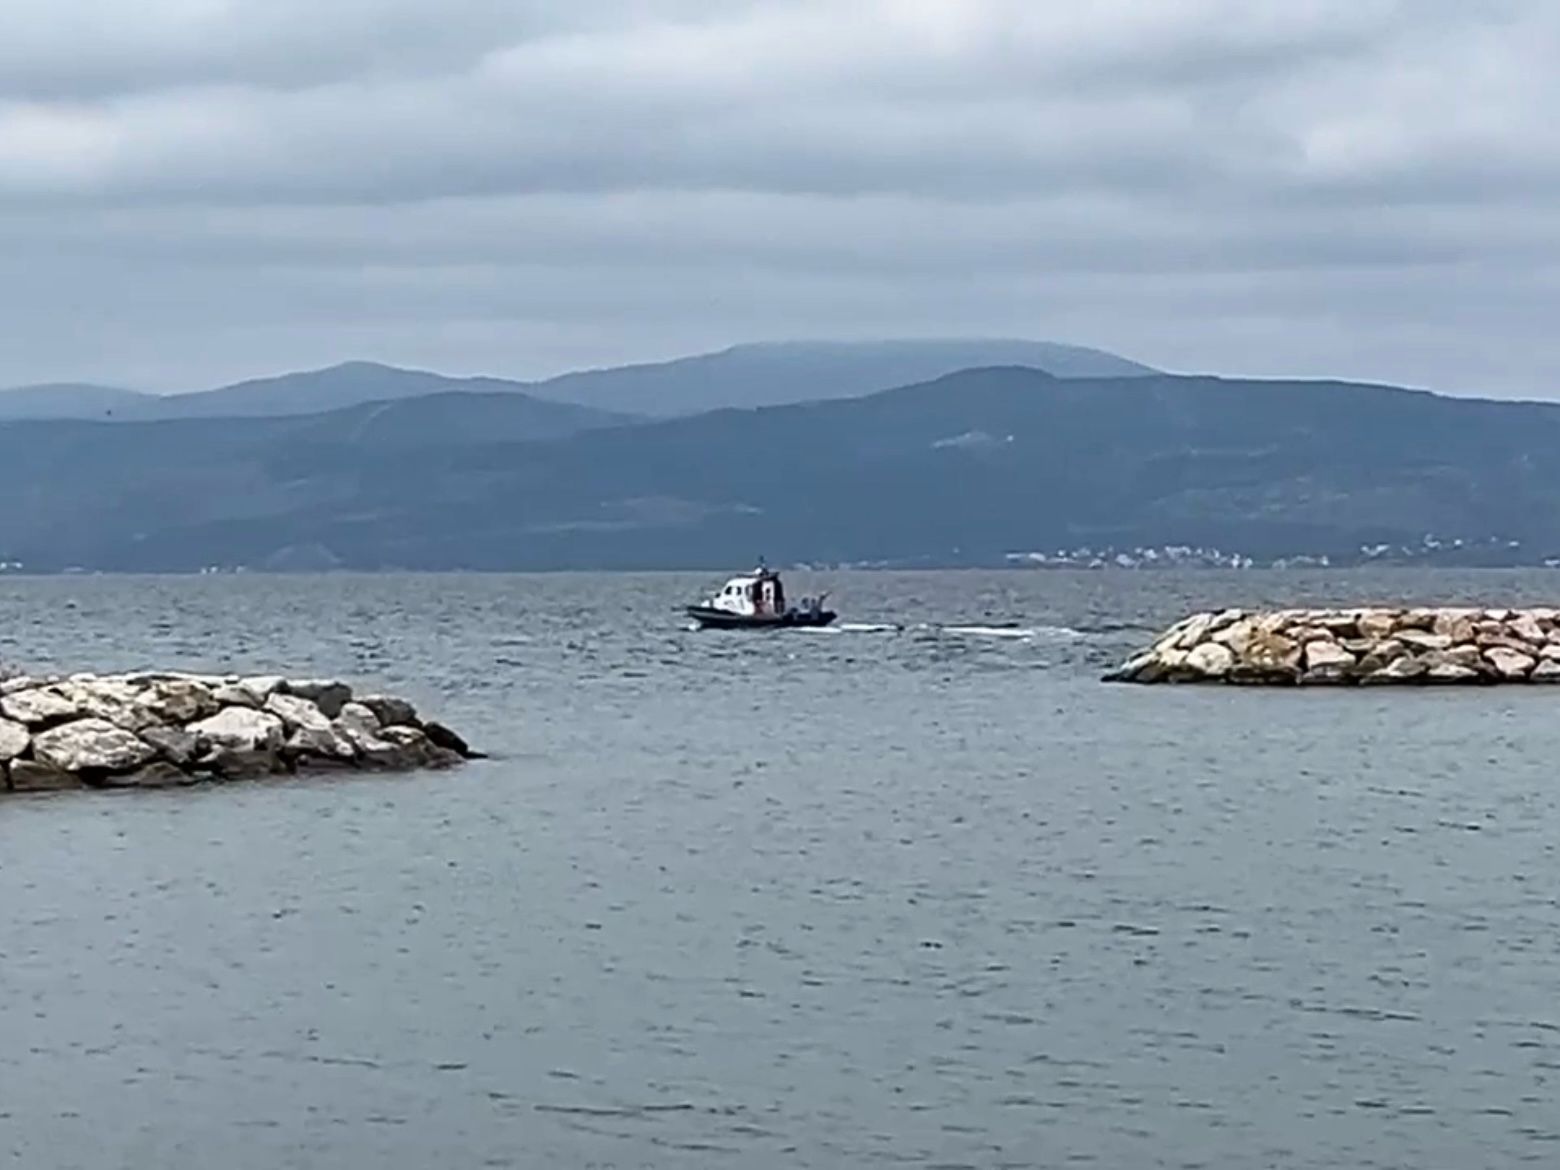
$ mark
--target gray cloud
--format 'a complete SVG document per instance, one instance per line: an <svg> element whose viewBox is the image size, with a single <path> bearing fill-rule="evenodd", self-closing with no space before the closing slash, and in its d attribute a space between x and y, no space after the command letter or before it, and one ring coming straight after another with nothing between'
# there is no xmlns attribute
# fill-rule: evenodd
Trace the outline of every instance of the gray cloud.
<svg viewBox="0 0 1560 1170"><path fill-rule="evenodd" d="M649 0L572 4L557 0L234 0L11 0L0 20L0 289L9 323L0 384L70 376L175 388L357 355L463 371L525 375L767 337L1005 333L1093 343L1174 368L1380 378L1464 391L1560 397L1560 343L1541 319L1560 283L1559 9L1543 0L1188 0L1037 4L1029 0Z"/></svg>

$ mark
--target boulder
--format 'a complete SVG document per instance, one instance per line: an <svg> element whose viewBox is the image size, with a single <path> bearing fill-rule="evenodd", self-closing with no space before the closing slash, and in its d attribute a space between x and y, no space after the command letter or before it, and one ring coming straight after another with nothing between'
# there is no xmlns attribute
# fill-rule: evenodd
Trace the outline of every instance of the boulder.
<svg viewBox="0 0 1560 1170"><path fill-rule="evenodd" d="M1484 650L1484 657L1503 680L1515 680L1527 677L1537 663L1533 656L1500 646Z"/></svg>
<svg viewBox="0 0 1560 1170"><path fill-rule="evenodd" d="M28 759L15 759L8 765L7 778L9 788L16 792L40 792L82 788L85 781L78 775L42 761Z"/></svg>
<svg viewBox="0 0 1560 1170"><path fill-rule="evenodd" d="M446 726L438 722L429 720L424 722L423 730L434 746L456 754L464 759L479 759L484 758L482 754L473 750L462 737Z"/></svg>
<svg viewBox="0 0 1560 1170"><path fill-rule="evenodd" d="M125 729L100 718L86 717L41 732L33 739L33 755L38 761L69 772L109 773L132 770L150 762L156 755L156 749Z"/></svg>
<svg viewBox="0 0 1560 1170"><path fill-rule="evenodd" d="M224 682L213 689L213 699L220 708L244 708L258 710L263 704L263 700L252 691L238 682Z"/></svg>
<svg viewBox="0 0 1560 1170"><path fill-rule="evenodd" d="M443 766L459 756L450 750L437 747L423 730L405 726L395 726L382 729L376 736L358 732L349 732L358 748L361 761L366 767L383 770L407 770L424 767Z"/></svg>
<svg viewBox="0 0 1560 1170"><path fill-rule="evenodd" d="M1201 642L1211 632L1216 615L1212 613L1200 613L1194 615L1185 621L1170 643L1170 648L1182 650L1190 650Z"/></svg>
<svg viewBox="0 0 1560 1170"><path fill-rule="evenodd" d="M423 730L404 725L385 727L381 736L402 752L408 766L428 768L448 767L460 762L463 757L459 752L436 745Z"/></svg>
<svg viewBox="0 0 1560 1170"><path fill-rule="evenodd" d="M1552 684L1560 683L1560 661L1546 658L1538 662L1528 677L1529 681L1533 683Z"/></svg>
<svg viewBox="0 0 1560 1170"><path fill-rule="evenodd" d="M1185 676L1185 664L1189 652L1168 647L1154 653L1152 662L1139 674L1137 682L1155 682Z"/></svg>
<svg viewBox="0 0 1560 1170"><path fill-rule="evenodd" d="M1457 644L1445 650L1433 652L1425 656L1427 663L1432 668L1443 665L1457 666L1477 672L1486 666L1478 646L1470 644Z"/></svg>
<svg viewBox="0 0 1560 1170"><path fill-rule="evenodd" d="M384 694L374 694L361 697L356 701L369 709L383 726L405 726L416 727L420 725L415 706L406 700Z"/></svg>
<svg viewBox="0 0 1560 1170"><path fill-rule="evenodd" d="M1529 613L1520 613L1507 622L1506 629L1514 637L1533 646L1541 646L1546 643L1547 637L1537 620Z"/></svg>
<svg viewBox="0 0 1560 1170"><path fill-rule="evenodd" d="M1252 638L1229 675L1233 682L1297 682L1300 671L1302 649L1299 643L1281 633L1259 629Z"/></svg>
<svg viewBox="0 0 1560 1170"><path fill-rule="evenodd" d="M163 760L157 760L129 772L109 775L103 778L103 786L117 788L164 788L190 785L196 783L196 777Z"/></svg>
<svg viewBox="0 0 1560 1170"><path fill-rule="evenodd" d="M1204 642L1188 652L1185 661L1185 668L1205 678L1214 679L1221 679L1229 673L1235 663L1235 655L1229 648L1216 642Z"/></svg>
<svg viewBox="0 0 1560 1170"><path fill-rule="evenodd" d="M1441 661L1430 665L1425 675L1426 682L1437 684L1459 684L1480 681L1483 676L1478 669L1448 661Z"/></svg>
<svg viewBox="0 0 1560 1170"><path fill-rule="evenodd" d="M1104 676L1104 681L1119 683L1146 682L1154 681L1150 676L1158 661L1158 654L1153 650L1148 650L1129 659L1119 667Z"/></svg>
<svg viewBox="0 0 1560 1170"><path fill-rule="evenodd" d="M1397 627L1397 614L1391 611L1379 610L1372 610L1361 613L1356 620L1356 627L1361 638L1377 641L1389 638Z"/></svg>
<svg viewBox="0 0 1560 1170"><path fill-rule="evenodd" d="M1362 683L1369 685L1388 685L1420 681L1429 672L1429 665L1422 659L1405 654L1372 671L1361 679Z"/></svg>
<svg viewBox="0 0 1560 1170"><path fill-rule="evenodd" d="M327 718L335 719L352 699L352 690L346 683L333 680L309 680L287 679L282 682L278 689L284 693L308 700L316 705Z"/></svg>
<svg viewBox="0 0 1560 1170"><path fill-rule="evenodd" d="M1332 613L1317 614L1312 619L1314 624L1324 629L1338 639L1350 639L1358 636L1358 613Z"/></svg>
<svg viewBox="0 0 1560 1170"><path fill-rule="evenodd" d="M1355 656L1342 646L1328 637L1310 640L1305 644L1303 652L1304 667L1307 672L1320 671L1350 672L1358 665Z"/></svg>
<svg viewBox="0 0 1560 1170"><path fill-rule="evenodd" d="M81 713L74 699L61 692L53 684L38 688L19 691L0 697L0 715L34 728L77 718Z"/></svg>
<svg viewBox="0 0 1560 1170"><path fill-rule="evenodd" d="M282 721L273 714L233 705L225 708L217 714L192 725L187 729L202 739L207 747L198 761L201 766L228 777L268 774L278 770L281 764L279 754L285 739Z"/></svg>
<svg viewBox="0 0 1560 1170"><path fill-rule="evenodd" d="M103 720L134 733L165 720L142 703L143 692L137 687L118 679L73 680L59 687L73 701L82 714Z"/></svg>
<svg viewBox="0 0 1560 1170"><path fill-rule="evenodd" d="M340 728L342 734L352 743L357 761L365 767L382 770L391 770L409 768L415 766L402 747L378 733L366 731L354 726Z"/></svg>
<svg viewBox="0 0 1560 1170"><path fill-rule="evenodd" d="M1437 616L1432 628L1432 633L1447 638L1452 645L1473 642L1477 634L1472 611L1444 611Z"/></svg>
<svg viewBox="0 0 1560 1170"><path fill-rule="evenodd" d="M0 762L8 761L21 755L26 752L31 743L31 734L25 725L8 719L0 718Z"/></svg>
<svg viewBox="0 0 1560 1170"><path fill-rule="evenodd" d="M329 731L332 723L313 702L287 693L275 692L266 699L265 709L282 721L285 730L289 733L302 729Z"/></svg>
<svg viewBox="0 0 1560 1170"><path fill-rule="evenodd" d="M147 680L140 690L138 702L158 724L182 725L207 717L220 709L212 687L194 679L168 678Z"/></svg>
<svg viewBox="0 0 1560 1170"><path fill-rule="evenodd" d="M167 762L181 768L188 767L202 754L203 746L199 736L186 728L167 725L154 725L140 731L140 738L157 750L160 757Z"/></svg>
<svg viewBox="0 0 1560 1170"><path fill-rule="evenodd" d="M1449 635L1432 633L1428 631L1415 628L1400 628L1394 635L1395 639L1415 651L1442 651L1450 648L1453 643Z"/></svg>
<svg viewBox="0 0 1560 1170"><path fill-rule="evenodd" d="M1305 670L1298 679L1300 685L1309 687L1320 686L1339 686L1351 684L1357 681L1356 673L1349 668L1339 665L1327 665Z"/></svg>
<svg viewBox="0 0 1560 1170"><path fill-rule="evenodd" d="M1527 655L1536 654L1539 648L1502 630L1501 632L1481 633L1477 638L1475 644L1480 648L1486 650L1500 648Z"/></svg>
<svg viewBox="0 0 1560 1170"><path fill-rule="evenodd" d="M373 736L377 736L382 727L378 718L371 709L360 703L350 702L345 704L333 718L337 727L344 731Z"/></svg>
<svg viewBox="0 0 1560 1170"><path fill-rule="evenodd" d="M261 705L274 693L282 690L286 680L280 676L246 676L240 678L236 684L253 695Z"/></svg>
<svg viewBox="0 0 1560 1170"><path fill-rule="evenodd" d="M357 746L349 734L339 729L327 721L323 728L298 728L289 735L284 746L284 754L296 763L308 764L315 760L333 763L349 764L355 761L358 755Z"/></svg>
<svg viewBox="0 0 1560 1170"><path fill-rule="evenodd" d="M1257 631L1256 620L1251 618L1242 618L1229 626L1213 634L1212 641L1228 648L1238 657L1242 655Z"/></svg>

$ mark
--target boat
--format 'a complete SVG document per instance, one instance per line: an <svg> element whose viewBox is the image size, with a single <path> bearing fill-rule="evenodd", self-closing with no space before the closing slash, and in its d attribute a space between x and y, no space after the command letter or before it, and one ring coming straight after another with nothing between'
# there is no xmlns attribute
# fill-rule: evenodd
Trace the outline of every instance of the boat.
<svg viewBox="0 0 1560 1170"><path fill-rule="evenodd" d="M829 626L835 619L836 613L823 607L827 594L805 598L797 605L788 605L780 575L761 563L751 572L730 578L721 588L703 602L685 607L685 612L703 629L773 629Z"/></svg>

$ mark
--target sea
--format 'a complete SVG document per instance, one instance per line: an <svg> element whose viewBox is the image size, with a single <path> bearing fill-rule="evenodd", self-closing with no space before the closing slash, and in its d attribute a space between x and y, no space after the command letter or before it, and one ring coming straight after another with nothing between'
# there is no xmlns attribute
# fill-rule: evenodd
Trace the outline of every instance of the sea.
<svg viewBox="0 0 1560 1170"><path fill-rule="evenodd" d="M26 1170L773 1167L1427 1168L1441 1170L1560 1164L1560 689L1306 691L1105 686L1100 673L1189 609L1265 603L1560 603L1557 573L1366 571L792 573L791 594L828 589L842 621L832 630L750 634L690 631L680 610L720 574L0 579L0 659L35 670L164 667L340 676L414 698L493 757L453 772L238 783L178 791L77 793L0 799L0 1155Z"/></svg>

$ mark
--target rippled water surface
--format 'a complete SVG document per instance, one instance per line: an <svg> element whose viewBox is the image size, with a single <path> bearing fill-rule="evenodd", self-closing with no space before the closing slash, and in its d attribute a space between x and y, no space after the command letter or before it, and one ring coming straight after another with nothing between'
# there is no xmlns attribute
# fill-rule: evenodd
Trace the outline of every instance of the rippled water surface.
<svg viewBox="0 0 1560 1170"><path fill-rule="evenodd" d="M1560 1164L1560 690L1290 692L1102 687L1097 673L1155 626L1192 606L1272 600L1556 601L1556 575L1088 575L1016 574L839 575L790 587L833 586L845 629L755 636L688 632L675 607L708 580L671 576L77 579L0 581L0 656L41 667L189 666L327 672L412 694L496 755L459 773L6 799L0 806L0 1148L14 1166L91 1168L852 1166L1481 1167Z"/></svg>

